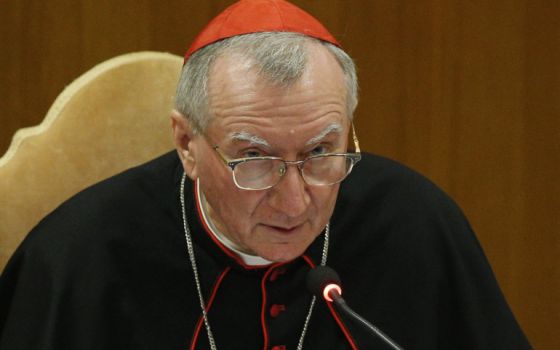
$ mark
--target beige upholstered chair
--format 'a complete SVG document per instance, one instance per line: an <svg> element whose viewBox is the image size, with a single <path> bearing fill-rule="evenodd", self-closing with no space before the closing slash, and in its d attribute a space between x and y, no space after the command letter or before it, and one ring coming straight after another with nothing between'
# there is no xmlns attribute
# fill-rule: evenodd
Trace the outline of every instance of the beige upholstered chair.
<svg viewBox="0 0 560 350"><path fill-rule="evenodd" d="M70 196L89 185L132 166L142 163L172 148L170 114L173 104L174 92L182 63L182 58L171 54L152 52L139 52L116 57L98 65L77 79L60 94L39 126L18 130L8 151L0 160L0 272L4 267L8 258L27 233L42 218Z"/></svg>

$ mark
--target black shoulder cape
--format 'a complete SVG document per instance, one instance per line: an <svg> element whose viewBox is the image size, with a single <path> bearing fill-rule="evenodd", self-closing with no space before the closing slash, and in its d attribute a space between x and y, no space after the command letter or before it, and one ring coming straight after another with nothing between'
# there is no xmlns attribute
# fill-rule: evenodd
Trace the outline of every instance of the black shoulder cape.
<svg viewBox="0 0 560 350"><path fill-rule="evenodd" d="M210 349L188 256L180 209L179 192L182 169L176 154L171 152L144 165L134 168L86 189L63 204L39 223L16 251L0 278L0 350L120 349ZM347 303L406 349L531 349L504 299L476 237L458 207L439 189L420 175L390 160L365 154L363 159L341 186L334 213L331 219L328 264L341 275ZM311 266L319 264L325 235L319 236L302 257L288 263L258 268L245 266L210 237L199 217L192 183L187 182L185 191L187 216L192 236L209 321L218 349L295 349L312 299L305 287L305 277ZM369 335L360 326L340 316L322 300L317 300L303 342L303 349L389 349Z"/></svg>

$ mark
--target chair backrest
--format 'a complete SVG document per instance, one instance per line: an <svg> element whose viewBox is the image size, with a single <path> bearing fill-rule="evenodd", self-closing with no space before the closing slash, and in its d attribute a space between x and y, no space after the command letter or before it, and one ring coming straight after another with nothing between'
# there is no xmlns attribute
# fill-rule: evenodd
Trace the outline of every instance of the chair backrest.
<svg viewBox="0 0 560 350"><path fill-rule="evenodd" d="M182 58L171 54L154 52L139 52L119 56L104 62L82 75L66 88L57 98L40 125L19 130L15 135L8 151L0 160L0 271L23 238L38 221L70 196L89 185L132 166L142 163L173 148L169 116L173 106L174 92L182 64Z"/></svg>

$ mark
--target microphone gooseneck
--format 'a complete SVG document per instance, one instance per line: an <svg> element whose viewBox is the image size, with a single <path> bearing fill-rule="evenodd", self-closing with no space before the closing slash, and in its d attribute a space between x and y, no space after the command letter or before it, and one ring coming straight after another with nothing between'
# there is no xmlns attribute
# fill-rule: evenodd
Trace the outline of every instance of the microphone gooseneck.
<svg viewBox="0 0 560 350"><path fill-rule="evenodd" d="M327 266L317 266L308 273L306 282L308 290L315 295L323 298L328 302L332 302L342 311L347 315L356 320L370 331L374 336L378 337L382 340L394 350L404 350L400 346L384 333L350 308L341 296L341 282L339 277L335 270Z"/></svg>

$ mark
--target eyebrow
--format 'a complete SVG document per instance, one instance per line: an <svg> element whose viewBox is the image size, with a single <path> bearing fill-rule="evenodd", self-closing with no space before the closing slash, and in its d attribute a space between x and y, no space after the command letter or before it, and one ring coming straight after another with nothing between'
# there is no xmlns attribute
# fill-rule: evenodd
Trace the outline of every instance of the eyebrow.
<svg viewBox="0 0 560 350"><path fill-rule="evenodd" d="M307 141L306 146L309 146L318 143L323 139L329 134L334 133L341 133L343 129L342 125L338 123L332 123L329 125L322 131L319 134Z"/></svg>
<svg viewBox="0 0 560 350"><path fill-rule="evenodd" d="M234 132L230 134L230 138L235 141L244 141L248 142L253 145L258 145L266 147L271 147L269 143L265 140L260 137L253 134L251 134L245 131L241 131L239 132Z"/></svg>
<svg viewBox="0 0 560 350"><path fill-rule="evenodd" d="M230 138L235 141L248 142L253 145L258 145L271 148L269 142L260 137L245 131L240 131L238 132L234 132L230 134ZM318 134L306 142L306 146L309 146L318 143L328 135L332 133L341 133L343 129L342 125L338 123L332 123L323 130Z"/></svg>

